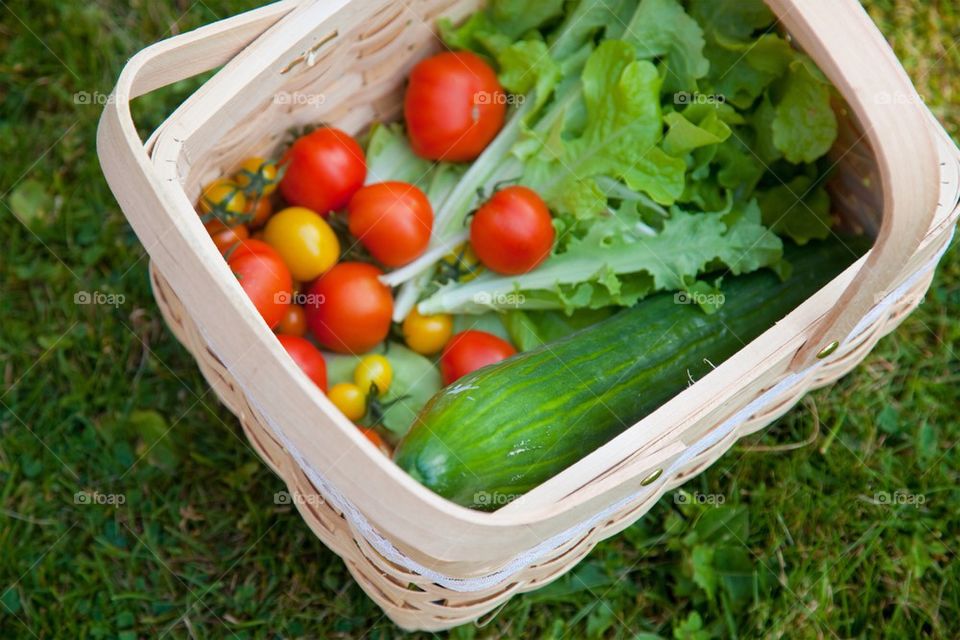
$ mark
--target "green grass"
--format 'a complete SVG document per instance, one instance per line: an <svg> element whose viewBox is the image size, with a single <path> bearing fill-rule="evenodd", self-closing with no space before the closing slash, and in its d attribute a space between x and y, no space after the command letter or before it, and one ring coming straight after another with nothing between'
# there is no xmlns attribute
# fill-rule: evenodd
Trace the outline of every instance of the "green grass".
<svg viewBox="0 0 960 640"><path fill-rule="evenodd" d="M187 353L166 330L151 298L143 251L104 184L94 152L99 96L108 95L125 59L150 42L256 5L252 0L207 0L203 2L0 0L0 378L0 638L296 637L396 637L399 633L352 581L341 561L317 541L292 509L273 504L282 483L249 451L234 418L215 401ZM573 573L538 592L515 598L486 627L465 626L450 634L455 638L494 637L710 638L714 637L867 638L957 637L960 632L960 500L957 408L960 404L960 322L960 258L948 253L926 303L850 377L819 393L761 435L738 447L684 489L724 504L685 504L670 495L639 523L596 549ZM872 0L866 3L938 116L957 135L960 79L960 13L951 2ZM146 132L197 83L186 83L136 105ZM122 294L118 307L73 304L79 291ZM123 496L123 505L76 504L77 491ZM876 504L881 493L922 498L923 504ZM747 448L804 442L814 432L814 441L789 451L763 452ZM90 93L94 104L76 104L76 92Z"/></svg>

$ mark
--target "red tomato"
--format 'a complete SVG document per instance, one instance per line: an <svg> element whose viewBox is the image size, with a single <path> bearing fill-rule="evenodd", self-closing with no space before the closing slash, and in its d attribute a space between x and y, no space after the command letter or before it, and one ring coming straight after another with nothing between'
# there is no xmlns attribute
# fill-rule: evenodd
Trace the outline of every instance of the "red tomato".
<svg viewBox="0 0 960 640"><path fill-rule="evenodd" d="M354 262L343 262L334 267L315 281L309 291L305 307L308 325L314 337L325 347L339 353L363 353L371 350L386 338L390 330L393 302L391 290L380 282L381 270L369 264Z"/></svg>
<svg viewBox="0 0 960 640"><path fill-rule="evenodd" d="M231 256L228 263L246 293L271 330L280 323L292 297L293 285L292 277L288 269L278 254L271 249L258 252Z"/></svg>
<svg viewBox="0 0 960 640"><path fill-rule="evenodd" d="M224 254L234 245L245 240L249 237L249 229L245 224L229 228L225 227L211 235L215 245L220 252Z"/></svg>
<svg viewBox="0 0 960 640"><path fill-rule="evenodd" d="M444 160L454 162L465 162L475 160L503 127L506 110L506 96L494 70L478 55L462 51L441 53L418 63L411 72L404 108L407 127L413 149L419 156L432 160Z"/></svg>
<svg viewBox="0 0 960 640"><path fill-rule="evenodd" d="M234 244L225 251L224 255L228 262L245 255L250 255L266 253L272 255L278 255L274 249L264 241L256 239L250 238Z"/></svg>
<svg viewBox="0 0 960 640"><path fill-rule="evenodd" d="M281 193L289 205L308 208L325 217L331 212L346 207L354 193L362 187L366 177L367 170L364 152L357 142L349 135L337 129L325 127L316 130L298 139L289 149L281 163L286 169L280 184Z"/></svg>
<svg viewBox="0 0 960 640"><path fill-rule="evenodd" d="M325 360L319 350L309 341L301 337L286 335L279 335L278 340L290 356L308 377L312 381L323 391L327 392L327 373Z"/></svg>
<svg viewBox="0 0 960 640"><path fill-rule="evenodd" d="M506 275L516 275L531 271L544 261L551 253L555 237L555 232L549 210L537 193L527 187L512 186L499 191L477 211L471 223L470 240L475 253L484 265L495 272Z"/></svg>
<svg viewBox="0 0 960 640"><path fill-rule="evenodd" d="M447 386L462 377L486 366L495 364L517 353L514 347L509 343L496 336L482 331L468 330L455 335L445 349L441 357L440 366L444 382Z"/></svg>
<svg viewBox="0 0 960 640"><path fill-rule="evenodd" d="M273 206L271 200L267 197L263 196L256 200L250 202L248 206L248 215L252 216L248 226L255 229L262 227L269 219L273 212Z"/></svg>
<svg viewBox="0 0 960 640"><path fill-rule="evenodd" d="M277 328L277 332L280 334L299 337L305 336L307 331L306 318L306 314L302 306L295 304L290 304Z"/></svg>
<svg viewBox="0 0 960 640"><path fill-rule="evenodd" d="M371 428L366 428L360 427L361 433L373 444L384 453L389 456L392 455L389 447L375 429Z"/></svg>
<svg viewBox="0 0 960 640"><path fill-rule="evenodd" d="M433 212L431 204L424 193L414 185L401 182L385 182L364 187L355 194L349 205L349 230L368 250L373 257L388 267L399 267L411 262L422 254L428 246L433 226Z"/></svg>

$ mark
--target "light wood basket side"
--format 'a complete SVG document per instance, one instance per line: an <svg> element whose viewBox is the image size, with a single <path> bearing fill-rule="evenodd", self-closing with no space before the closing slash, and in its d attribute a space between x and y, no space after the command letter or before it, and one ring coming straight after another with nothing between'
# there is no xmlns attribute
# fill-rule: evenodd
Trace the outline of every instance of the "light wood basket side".
<svg viewBox="0 0 960 640"><path fill-rule="evenodd" d="M245 395L226 369L206 348L204 338L161 275L152 267L151 274L159 306L169 327L196 358L201 371L222 401L237 415L251 444L286 484L303 519L324 544L343 558L346 565L358 583L397 625L410 630L439 631L472 621L496 609L516 594L537 589L560 577L574 566L600 541L619 532L640 518L667 492L684 483L710 466L741 437L759 430L786 412L809 390L830 384L858 365L880 339L895 328L915 307L929 286L932 273L917 284L889 314L878 319L864 334L863 338L840 353L827 368L805 380L779 401L747 422L725 439L693 460L658 491L623 509L582 536L559 548L509 581L482 592L462 593L443 588L391 562L378 553L324 497L310 482L296 463L275 439L269 426L248 403Z"/></svg>
<svg viewBox="0 0 960 640"><path fill-rule="evenodd" d="M797 355L793 365L798 368L812 364L820 352L831 344L843 340L874 305L877 294L889 290L920 246L932 221L937 205L939 162L934 130L929 126L929 112L894 53L857 0L766 0L783 26L832 81L861 124L865 140L869 141L878 165L883 196L883 217L873 251L858 277L852 282L835 307L828 312Z"/></svg>

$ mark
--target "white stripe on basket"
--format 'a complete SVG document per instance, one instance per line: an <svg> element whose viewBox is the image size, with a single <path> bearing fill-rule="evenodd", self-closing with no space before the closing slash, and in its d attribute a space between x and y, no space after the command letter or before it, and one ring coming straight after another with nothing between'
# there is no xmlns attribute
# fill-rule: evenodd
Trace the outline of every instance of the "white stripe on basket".
<svg viewBox="0 0 960 640"><path fill-rule="evenodd" d="M741 425L784 395L793 387L824 364L817 362L804 370L787 375L779 383L762 394L705 436L689 447L664 470L658 481L618 501L586 520L549 538L522 553L493 573L471 578L460 578L444 575L424 566L400 551L374 528L360 511L352 504L308 462L273 419L262 410L249 390L244 388L245 394L251 404L266 421L282 445L328 502L343 515L352 526L368 543L388 560L441 586L457 592L479 592L501 584L519 572L541 560L551 551L587 534L590 530L623 509L655 492L663 492L667 482L697 456L728 437ZM949 240L936 256L909 278L899 287L876 304L844 341L845 345L854 340L902 299L923 278L933 271L952 243L954 229Z"/></svg>

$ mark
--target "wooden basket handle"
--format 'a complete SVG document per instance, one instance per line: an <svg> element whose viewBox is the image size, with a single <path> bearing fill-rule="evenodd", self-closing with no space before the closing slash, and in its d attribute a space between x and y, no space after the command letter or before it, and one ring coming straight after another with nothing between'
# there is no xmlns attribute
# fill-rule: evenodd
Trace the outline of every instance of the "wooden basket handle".
<svg viewBox="0 0 960 640"><path fill-rule="evenodd" d="M856 0L766 0L795 41L807 52L842 93L861 124L876 158L881 179L884 206L882 224L874 246L864 266L837 302L816 325L791 365L794 370L804 369L819 357L826 357L846 338L882 295L892 290L927 233L935 214L940 188L940 163L928 110L879 30Z"/></svg>
<svg viewBox="0 0 960 640"><path fill-rule="evenodd" d="M183 80L188 79L225 64L275 23L302 4L304 0L282 0L273 4L213 23L157 43L138 52L125 66L101 118L98 143L103 141L105 130L110 127L125 132L123 139L127 141L127 161L144 162L149 166L149 156L137 133L130 109L130 103L133 99ZM101 162L109 180L109 167L101 154Z"/></svg>

